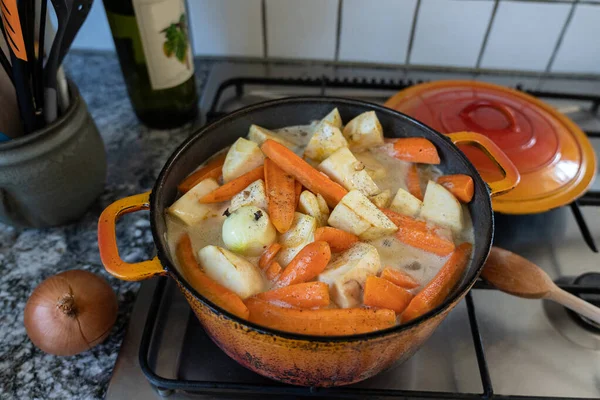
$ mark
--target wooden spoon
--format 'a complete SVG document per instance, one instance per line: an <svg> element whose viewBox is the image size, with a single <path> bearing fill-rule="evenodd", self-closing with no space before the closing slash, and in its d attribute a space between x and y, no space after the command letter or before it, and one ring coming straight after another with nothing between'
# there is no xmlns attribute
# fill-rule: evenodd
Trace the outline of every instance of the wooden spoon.
<svg viewBox="0 0 600 400"><path fill-rule="evenodd" d="M543 298L554 301L595 322L600 324L600 308L589 303L559 288L541 268L524 258L504 249L493 247L481 273L481 277L500 290L515 296L533 299Z"/></svg>

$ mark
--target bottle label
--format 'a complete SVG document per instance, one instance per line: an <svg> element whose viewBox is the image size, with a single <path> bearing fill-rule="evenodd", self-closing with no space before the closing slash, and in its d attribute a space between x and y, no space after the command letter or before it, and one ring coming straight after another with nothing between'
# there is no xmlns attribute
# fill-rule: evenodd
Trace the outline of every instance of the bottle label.
<svg viewBox="0 0 600 400"><path fill-rule="evenodd" d="M133 4L146 61L151 85L154 90L166 89L177 86L186 81L194 74L193 58L189 38L185 4L183 0L133 0Z"/></svg>

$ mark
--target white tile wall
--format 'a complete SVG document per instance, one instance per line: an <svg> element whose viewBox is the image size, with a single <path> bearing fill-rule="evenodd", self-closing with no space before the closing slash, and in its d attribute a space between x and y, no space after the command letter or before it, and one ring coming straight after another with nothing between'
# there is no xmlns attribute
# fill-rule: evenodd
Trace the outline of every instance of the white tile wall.
<svg viewBox="0 0 600 400"><path fill-rule="evenodd" d="M262 23L261 0L189 0L188 5L188 10L192 34L192 39L195 54L199 55L263 57Z"/></svg>
<svg viewBox="0 0 600 400"><path fill-rule="evenodd" d="M195 53L199 55L262 57L266 52L269 57L334 60L336 48L338 4L342 4L339 55L340 61L350 61L401 64L405 63L416 0L265 0L267 24L267 49L263 49L262 0L188 0ZM481 67L520 70L543 71L547 66L571 7L568 1L541 1L501 0L482 59ZM421 0L410 60L411 64L441 65L473 67L477 59L493 6L494 0ZM578 4L552 66L552 72L600 73L600 3ZM96 0L89 16L74 44L74 48L83 49L114 50L102 2Z"/></svg>
<svg viewBox="0 0 600 400"><path fill-rule="evenodd" d="M490 1L456 0L422 0L418 17L413 47L409 63L414 64L458 66L463 67L475 67L488 24L490 20L494 3Z"/></svg>
<svg viewBox="0 0 600 400"><path fill-rule="evenodd" d="M600 44L597 39L600 38L600 6L581 5L577 5L568 30L564 36L563 41L552 66L552 71L559 72L600 73Z"/></svg>
<svg viewBox="0 0 600 400"><path fill-rule="evenodd" d="M276 57L302 59L312 59L333 60L335 55L337 28L337 20L338 0L266 0L267 34L268 57Z"/></svg>
<svg viewBox="0 0 600 400"><path fill-rule="evenodd" d="M367 3L363 0L343 0L339 58L343 61L356 61L382 63L403 64L405 61L416 3L416 0L372 0Z"/></svg>
<svg viewBox="0 0 600 400"><path fill-rule="evenodd" d="M541 71L545 70L556 44L572 4L560 3L548 3L503 1L499 5L482 61L481 67L492 68Z"/></svg>

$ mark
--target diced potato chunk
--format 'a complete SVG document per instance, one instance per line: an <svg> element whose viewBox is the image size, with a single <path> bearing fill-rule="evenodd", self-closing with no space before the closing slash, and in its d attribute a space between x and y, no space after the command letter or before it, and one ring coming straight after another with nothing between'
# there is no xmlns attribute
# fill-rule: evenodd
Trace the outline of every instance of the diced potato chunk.
<svg viewBox="0 0 600 400"><path fill-rule="evenodd" d="M376 248L370 244L359 242L343 253L339 257L329 264L328 268L318 276L318 280L327 283L330 287L330 295L332 299L339 307L346 308L359 306L361 302L361 294L366 280L368 276L376 275L381 268L380 258Z"/></svg>
<svg viewBox="0 0 600 400"><path fill-rule="evenodd" d="M401 188L399 188L390 206L390 210L406 215L416 217L419 213L423 204L419 199L407 191Z"/></svg>
<svg viewBox="0 0 600 400"><path fill-rule="evenodd" d="M363 150L384 144L383 133L382 127L374 111L369 111L359 115L353 119L344 127L343 134L349 142L351 150Z"/></svg>
<svg viewBox="0 0 600 400"><path fill-rule="evenodd" d="M227 153L222 172L224 182L228 182L256 168L264 163L264 155L256 143L240 137L231 147Z"/></svg>
<svg viewBox="0 0 600 400"><path fill-rule="evenodd" d="M328 221L329 225L357 235L360 239L367 240L374 239L394 233L398 229L394 223L381 211L363 194L357 190L352 190L344 196L332 212Z"/></svg>
<svg viewBox="0 0 600 400"><path fill-rule="evenodd" d="M456 198L446 189L442 186L432 181L429 181L425 193L422 207L420 213L420 217L441 226L449 228L455 233L459 233L463 227L462 207Z"/></svg>
<svg viewBox="0 0 600 400"><path fill-rule="evenodd" d="M232 212L243 206L253 205L267 211L267 200L264 180L260 179L252 183L239 193L234 196L231 201L231 205L228 211Z"/></svg>
<svg viewBox="0 0 600 400"><path fill-rule="evenodd" d="M198 261L208 276L237 294L243 299L247 298L261 292L266 288L261 274L258 268L245 259L221 247L210 245L201 249L198 253Z"/></svg>
<svg viewBox="0 0 600 400"><path fill-rule="evenodd" d="M326 201L322 195L321 194L317 194L317 199L319 207L322 213L325 214L329 215L330 211Z"/></svg>
<svg viewBox="0 0 600 400"><path fill-rule="evenodd" d="M391 199L391 190L387 189L376 195L369 197L373 204L379 208L386 208L388 205Z"/></svg>
<svg viewBox="0 0 600 400"><path fill-rule="evenodd" d="M321 161L327 158L337 150L344 147L348 147L348 143L342 134L339 128L327 122L322 122L317 125L313 134L308 144L305 149L305 156L316 161Z"/></svg>
<svg viewBox="0 0 600 400"><path fill-rule="evenodd" d="M278 252L277 257L278 262L283 268L288 265L291 260L297 255L304 246L314 241L314 231L315 233L317 223L315 218L311 216L297 212L296 211L292 225L289 230L280 236L279 242L282 246L282 249Z"/></svg>
<svg viewBox="0 0 600 400"><path fill-rule="evenodd" d="M377 194L381 191L366 171L363 163L357 160L348 148L340 148L321 163L318 167L319 170L325 173L333 180L341 185L348 190L358 190L367 196L372 196Z"/></svg>
<svg viewBox="0 0 600 400"><path fill-rule="evenodd" d="M199 183L181 197L167 209L167 212L177 218L188 226L196 224L207 218L218 215L221 208L220 204L200 204L199 199L219 187L218 183L212 178L208 178Z"/></svg>
<svg viewBox="0 0 600 400"><path fill-rule="evenodd" d="M322 121L327 122L331 124L340 129L342 128L342 119L337 108L334 108L333 110L322 119Z"/></svg>
<svg viewBox="0 0 600 400"><path fill-rule="evenodd" d="M296 146L289 141L285 139L275 132L259 126L252 124L249 129L248 136L248 140L255 142L260 147L267 139L271 139L287 147L288 148L292 149Z"/></svg>
<svg viewBox="0 0 600 400"><path fill-rule="evenodd" d="M363 151L355 155L356 158L365 165L365 170L373 180L383 179L387 174L386 168L374 157L372 153L367 151Z"/></svg>
<svg viewBox="0 0 600 400"><path fill-rule="evenodd" d="M309 215L315 218L318 226L322 226L326 225L329 217L329 209L327 208L326 210L320 205L317 197L311 192L305 189L301 194L299 199L298 210L302 213Z"/></svg>

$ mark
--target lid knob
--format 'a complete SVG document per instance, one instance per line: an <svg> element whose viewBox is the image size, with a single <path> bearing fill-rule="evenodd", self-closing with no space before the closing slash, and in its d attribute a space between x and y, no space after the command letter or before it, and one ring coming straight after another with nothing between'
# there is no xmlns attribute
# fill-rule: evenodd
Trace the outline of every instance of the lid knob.
<svg viewBox="0 0 600 400"><path fill-rule="evenodd" d="M506 133L519 132L520 128L518 127L515 115L511 108L503 104L487 100L478 100L473 102L472 102L465 107L459 112L459 116L468 128L474 131L485 131L489 133ZM481 108L490 108L499 112L507 121L507 125L505 128L497 129L490 129L485 127L480 124L473 118L472 113Z"/></svg>

